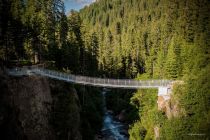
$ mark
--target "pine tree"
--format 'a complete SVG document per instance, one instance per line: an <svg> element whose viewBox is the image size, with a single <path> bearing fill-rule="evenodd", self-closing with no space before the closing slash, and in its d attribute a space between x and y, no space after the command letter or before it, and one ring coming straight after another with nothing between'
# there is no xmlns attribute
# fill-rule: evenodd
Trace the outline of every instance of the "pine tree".
<svg viewBox="0 0 210 140"><path fill-rule="evenodd" d="M166 67L167 77L170 78L174 79L178 77L178 69L179 71L178 67L178 64L176 58L176 54L174 52L174 48L176 44L175 43L174 38L172 38L168 51L166 63Z"/></svg>

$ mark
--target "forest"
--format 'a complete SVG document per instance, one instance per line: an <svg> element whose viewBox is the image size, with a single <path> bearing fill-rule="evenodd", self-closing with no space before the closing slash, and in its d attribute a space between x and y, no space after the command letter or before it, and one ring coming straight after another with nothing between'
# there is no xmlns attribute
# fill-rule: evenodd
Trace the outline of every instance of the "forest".
<svg viewBox="0 0 210 140"><path fill-rule="evenodd" d="M62 0L0 0L0 60L6 65L15 60L25 64L48 63L50 68L71 73L92 76L116 78L149 79L164 79L183 80L184 84L174 86L171 104L178 102L178 106L181 110L178 116L167 119L165 112L157 110L155 90L139 90L134 93L132 97L128 96L122 98L122 94L116 94L111 97L120 99L128 109L131 105L136 108L135 113L129 117L136 120L129 121L130 125L129 132L131 140L148 139L155 139L154 127L160 128L160 139L209 139L210 125L210 16L210 2L207 0L188 0L184 1L180 0L99 0L90 5L85 7L79 11L72 10L66 16L64 4ZM110 101L110 108L117 111L121 105L117 102ZM191 134L203 134L201 135L189 135Z"/></svg>

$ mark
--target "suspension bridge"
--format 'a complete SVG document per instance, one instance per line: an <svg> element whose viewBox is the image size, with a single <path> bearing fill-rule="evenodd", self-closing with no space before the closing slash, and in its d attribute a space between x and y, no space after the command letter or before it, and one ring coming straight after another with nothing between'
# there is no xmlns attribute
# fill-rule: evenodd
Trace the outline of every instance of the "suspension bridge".
<svg viewBox="0 0 210 140"><path fill-rule="evenodd" d="M116 79L102 78L92 77L77 75L70 74L42 68L34 67L26 67L24 68L16 68L10 69L8 70L8 74L14 76L38 75L47 77L51 78L68 82L72 83L85 85L102 87L115 88L125 88L130 89L149 88L155 88L166 87L170 85L173 81L171 80L143 80L123 79Z"/></svg>
<svg viewBox="0 0 210 140"><path fill-rule="evenodd" d="M155 88L158 89L158 96L162 96L166 100L170 98L171 88L174 82L176 82L177 81L169 80L163 80L165 79L159 80L145 80L125 79L116 79L102 78L85 76L69 74L69 73L60 72L53 70L46 69L42 67L33 66L27 67L28 66L19 68L21 67L11 69L7 69L7 73L12 76L21 76L38 75L54 79L61 80L67 82L76 84L92 86L97 87L116 88L131 89Z"/></svg>

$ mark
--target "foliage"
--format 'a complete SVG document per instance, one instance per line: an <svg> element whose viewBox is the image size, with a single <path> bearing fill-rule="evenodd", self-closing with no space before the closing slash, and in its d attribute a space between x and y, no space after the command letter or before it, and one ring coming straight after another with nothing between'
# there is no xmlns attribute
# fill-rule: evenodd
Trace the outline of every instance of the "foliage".
<svg viewBox="0 0 210 140"><path fill-rule="evenodd" d="M51 125L53 126L57 139L64 139L68 138L74 140L72 139L77 139L78 137L82 137L88 140L89 140L93 139L95 135L102 126L103 116L102 106L101 101L102 103L102 98L100 93L100 90L93 88L78 86L74 87L62 82L52 81L51 82L51 87L53 98L53 105L51 119Z"/></svg>
<svg viewBox="0 0 210 140"><path fill-rule="evenodd" d="M99 54L98 59L99 65L99 69L104 71L105 76L134 78L141 79L161 78L162 79L181 79L185 83L179 88L174 88L172 100L176 100L179 104L180 110L180 117L169 120L164 117L164 113L157 110L156 103L156 99L151 95L143 95L142 93L147 93L151 90L147 90L140 91L131 98L132 102L139 110L140 120L133 124L130 130L131 139L154 139L154 128L156 124L160 127L161 135L164 139L185 139L189 138L196 139L203 139L203 137L190 136L189 133L198 133L205 134L204 138L209 138L208 132L209 130L209 100L210 92L209 81L210 61L209 26L209 1L205 0L182 1L178 0L132 0L128 1L116 0L101 0L85 8L80 11L83 25L86 25L86 30L97 33L99 41ZM123 104L115 105L119 107L127 103L118 99ZM116 96L111 96L117 101ZM174 128L170 128L172 124Z"/></svg>
<svg viewBox="0 0 210 140"><path fill-rule="evenodd" d="M75 92L77 91L72 87L71 87L65 83L59 83L56 81L51 81L51 89L53 100L53 102L52 113L50 117L51 119L50 125L51 124L55 132L56 138L59 139L65 139L67 138L72 139L76 139L80 133L80 110L79 101L76 96L77 96Z"/></svg>
<svg viewBox="0 0 210 140"><path fill-rule="evenodd" d="M134 124L130 125L129 133L131 139L150 139L154 138L154 127L159 126L161 126L164 122L166 118L163 113L164 112L159 112L157 109L157 103L156 105L157 98L156 93L157 91L153 89L149 90L139 90L131 99L131 104L135 105L138 109L140 120L137 120Z"/></svg>
<svg viewBox="0 0 210 140"><path fill-rule="evenodd" d="M129 104L129 101L132 96L132 92L131 90L119 89L113 89L108 92L107 91L106 98L106 105L108 110L112 110L113 111L115 115L117 115L121 113L121 111L125 110L125 118L127 123L131 123L137 119L138 119L137 109L133 105Z"/></svg>
<svg viewBox="0 0 210 140"><path fill-rule="evenodd" d="M81 121L82 119L81 126L81 130L83 138L90 140L94 139L95 134L101 129L103 120L103 114L102 99L101 90L100 90L96 88L87 87L81 86L76 87L79 96L81 107Z"/></svg>

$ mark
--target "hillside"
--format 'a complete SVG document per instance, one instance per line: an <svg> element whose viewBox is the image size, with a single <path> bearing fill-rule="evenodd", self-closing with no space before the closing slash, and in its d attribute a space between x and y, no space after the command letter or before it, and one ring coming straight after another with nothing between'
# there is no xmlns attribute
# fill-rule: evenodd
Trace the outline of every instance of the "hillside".
<svg viewBox="0 0 210 140"><path fill-rule="evenodd" d="M191 1L169 0L130 0L132 1L124 0L101 0L81 10L80 14L85 30L84 40L87 40L86 35L96 33L99 44L99 50L98 59L100 68L108 73L111 72L117 77L135 77L139 73L141 74L146 73L146 77L151 78L181 78L187 71L188 60L192 60L190 57L194 58L194 56L188 56L189 54L196 55L198 54L190 52L194 49L199 48L202 50L194 50L198 53L206 50L209 54L209 13L208 15L209 7L209 2L205 0L200 1L196 0ZM201 56L207 59L206 56Z"/></svg>
<svg viewBox="0 0 210 140"><path fill-rule="evenodd" d="M210 67L210 17L209 13L210 9L210 2L206 0L189 0L185 1L177 0L101 0L85 8L80 11L84 33L84 42L88 42L88 36L94 34L98 41L98 65L100 70L104 72L107 76L116 77L126 77L142 79L146 79L150 78L157 79L163 78L170 79L179 79L184 81L184 84L175 86L173 90L171 101L166 103L166 109L173 111L176 117L167 118L168 112L158 109L155 103L157 99L153 93L155 91L145 90L139 90L131 99L131 104L135 105L138 109L140 119L130 126L130 139L152 139L156 138L171 139L202 139L209 138L210 124L210 101L210 73L209 75ZM112 109L116 110L117 103L111 102ZM117 99L122 97L115 95Z"/></svg>

